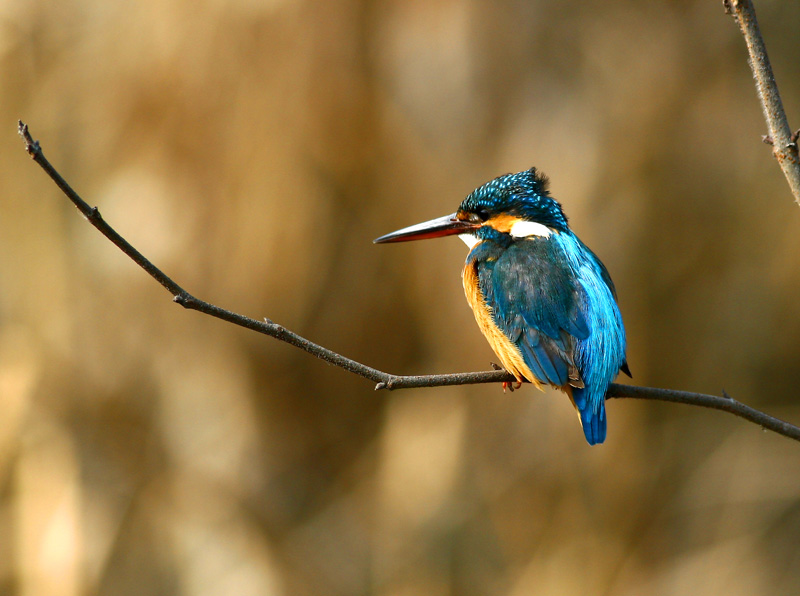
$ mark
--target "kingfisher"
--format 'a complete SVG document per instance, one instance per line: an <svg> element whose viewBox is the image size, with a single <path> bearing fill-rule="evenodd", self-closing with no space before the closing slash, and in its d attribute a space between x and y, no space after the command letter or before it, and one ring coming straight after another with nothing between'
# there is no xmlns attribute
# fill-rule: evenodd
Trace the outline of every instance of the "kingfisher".
<svg viewBox="0 0 800 596"><path fill-rule="evenodd" d="M607 429L605 398L608 387L620 371L631 377L626 358L626 336L613 282L604 264L571 230L561 205L550 196L548 178L534 167L522 172L500 176L477 188L464 199L455 213L395 231L376 239L373 243L390 243L457 235L470 247L462 275L466 297L481 331L506 370L515 377L518 388L525 379L541 390L545 384L561 389L568 395L578 414L587 442L591 445L603 443Z"/></svg>

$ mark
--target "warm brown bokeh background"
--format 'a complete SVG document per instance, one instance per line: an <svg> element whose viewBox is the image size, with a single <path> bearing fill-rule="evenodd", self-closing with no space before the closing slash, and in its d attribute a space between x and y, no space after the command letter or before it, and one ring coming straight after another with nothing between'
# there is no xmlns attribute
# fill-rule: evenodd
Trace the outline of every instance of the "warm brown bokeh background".
<svg viewBox="0 0 800 596"><path fill-rule="evenodd" d="M396 374L485 370L493 358L466 305L458 279L466 248L456 240L373 247L373 237L451 211L470 190L498 174L536 166L548 173L577 233L602 257L615 278L629 334L629 360L637 383L730 395L797 424L800 377L800 212L760 135L765 130L738 29L717 1L651 2L395 1L0 1L0 593L30 595L555 595L788 594L800 591L800 446L723 413L653 402L616 400L609 404L609 439L603 447L589 448L564 395L527 389L508 395L490 386L379 393L368 383L273 340L174 306L168 294L83 221L24 151L15 131L17 118L25 119L55 165L117 229L192 293L255 318L266 316L350 357ZM759 16L789 115L800 121L800 5L794 1L758 3Z"/></svg>

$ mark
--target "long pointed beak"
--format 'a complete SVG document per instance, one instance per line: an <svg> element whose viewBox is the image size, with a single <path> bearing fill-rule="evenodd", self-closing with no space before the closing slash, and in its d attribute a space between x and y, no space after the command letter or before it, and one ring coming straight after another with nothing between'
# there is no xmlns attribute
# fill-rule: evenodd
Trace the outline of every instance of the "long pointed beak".
<svg viewBox="0 0 800 596"><path fill-rule="evenodd" d="M415 240L434 238L465 233L480 227L480 224L472 223L456 219L456 213L404 228L377 238L372 242L377 243L382 243L401 242Z"/></svg>

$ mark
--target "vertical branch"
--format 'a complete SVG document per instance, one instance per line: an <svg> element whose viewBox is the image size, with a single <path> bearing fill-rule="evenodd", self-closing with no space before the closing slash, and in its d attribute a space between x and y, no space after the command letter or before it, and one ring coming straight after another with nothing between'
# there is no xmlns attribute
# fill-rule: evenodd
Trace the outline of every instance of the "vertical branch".
<svg viewBox="0 0 800 596"><path fill-rule="evenodd" d="M759 29L754 6L750 0L723 0L726 11L733 16L739 26L746 43L749 55L749 63L755 79L757 90L769 131L768 141L773 145L773 153L785 175L796 201L800 206L800 159L798 155L797 134L791 132L767 53L766 47Z"/></svg>

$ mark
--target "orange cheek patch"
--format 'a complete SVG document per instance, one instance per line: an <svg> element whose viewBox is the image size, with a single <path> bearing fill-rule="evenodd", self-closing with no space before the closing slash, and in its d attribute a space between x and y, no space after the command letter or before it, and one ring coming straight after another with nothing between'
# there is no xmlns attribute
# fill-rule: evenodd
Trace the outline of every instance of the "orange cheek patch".
<svg viewBox="0 0 800 596"><path fill-rule="evenodd" d="M515 216L502 214L493 217L487 221L485 225L489 225L501 233L510 233L512 226L516 223L523 220Z"/></svg>

